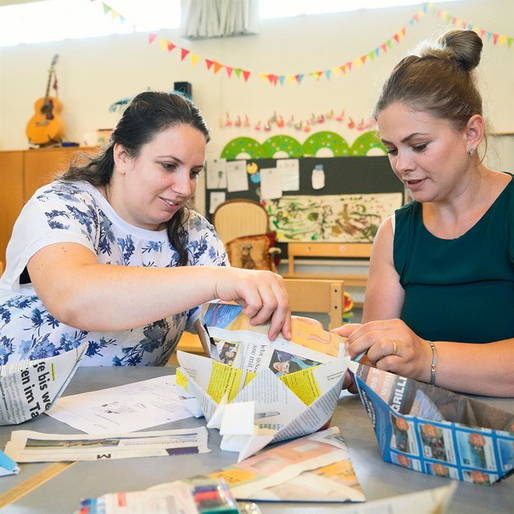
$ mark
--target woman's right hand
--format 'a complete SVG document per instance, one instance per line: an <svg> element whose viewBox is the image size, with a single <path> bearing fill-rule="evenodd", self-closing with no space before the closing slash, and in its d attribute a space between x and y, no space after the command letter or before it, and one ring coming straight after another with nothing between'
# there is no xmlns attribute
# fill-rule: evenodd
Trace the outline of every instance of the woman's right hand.
<svg viewBox="0 0 514 514"><path fill-rule="evenodd" d="M227 301L236 301L244 306L243 311L250 319L251 324L256 325L270 322L269 337L273 341L280 332L289 340L291 336L291 315L289 307L288 295L284 283L283 278L279 275L270 271L247 270L233 267L220 268L216 276L215 289L215 297Z"/></svg>

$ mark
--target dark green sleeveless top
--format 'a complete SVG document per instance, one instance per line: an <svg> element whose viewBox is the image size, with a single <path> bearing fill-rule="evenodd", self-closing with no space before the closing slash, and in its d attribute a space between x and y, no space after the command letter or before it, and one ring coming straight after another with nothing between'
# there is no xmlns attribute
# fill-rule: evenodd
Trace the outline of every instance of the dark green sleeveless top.
<svg viewBox="0 0 514 514"><path fill-rule="evenodd" d="M394 253L394 264L405 292L405 299L400 318L415 332L424 339L482 343L514 337L514 178L509 183L482 218L462 236L456 239L447 240L434 237L423 225L421 203L411 202L395 212Z"/></svg>

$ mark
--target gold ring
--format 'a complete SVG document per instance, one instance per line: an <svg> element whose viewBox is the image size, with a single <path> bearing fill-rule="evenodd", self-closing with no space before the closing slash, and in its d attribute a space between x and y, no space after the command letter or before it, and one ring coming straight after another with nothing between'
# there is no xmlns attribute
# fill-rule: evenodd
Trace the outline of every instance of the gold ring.
<svg viewBox="0 0 514 514"><path fill-rule="evenodd" d="M398 353L398 345L397 341L393 340L392 343L393 347L391 355L397 355Z"/></svg>

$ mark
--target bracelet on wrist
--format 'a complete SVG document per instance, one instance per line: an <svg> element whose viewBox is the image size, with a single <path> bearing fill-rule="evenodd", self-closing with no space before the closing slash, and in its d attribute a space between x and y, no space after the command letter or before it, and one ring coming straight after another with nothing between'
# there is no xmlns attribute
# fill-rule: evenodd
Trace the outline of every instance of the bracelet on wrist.
<svg viewBox="0 0 514 514"><path fill-rule="evenodd" d="M432 359L430 369L430 383L431 385L435 385L436 381L436 375L438 358L436 347L434 343L430 341L428 341L429 346L430 344L432 355Z"/></svg>

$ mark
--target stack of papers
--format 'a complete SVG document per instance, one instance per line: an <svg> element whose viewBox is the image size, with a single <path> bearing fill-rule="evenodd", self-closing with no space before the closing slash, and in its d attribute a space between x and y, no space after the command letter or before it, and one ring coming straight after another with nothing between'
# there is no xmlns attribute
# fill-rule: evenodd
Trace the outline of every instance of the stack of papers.
<svg viewBox="0 0 514 514"><path fill-rule="evenodd" d="M11 432L11 440L7 443L5 451L7 455L19 462L42 462L96 460L155 456L167 456L210 452L207 445L207 431L205 427L171 430L161 431L151 431L129 434L124 433L106 434L49 434L23 430Z"/></svg>

